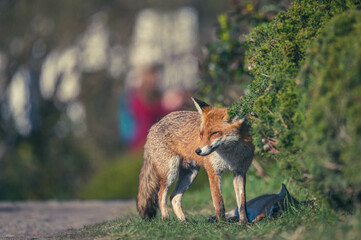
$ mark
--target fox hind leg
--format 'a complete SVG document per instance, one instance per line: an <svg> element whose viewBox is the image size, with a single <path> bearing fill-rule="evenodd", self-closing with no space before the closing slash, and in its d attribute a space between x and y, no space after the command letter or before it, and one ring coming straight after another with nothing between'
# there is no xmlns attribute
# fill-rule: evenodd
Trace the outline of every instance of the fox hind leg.
<svg viewBox="0 0 361 240"><path fill-rule="evenodd" d="M169 187L168 187L166 182L162 181L161 180L158 195L159 206L161 211L162 219L166 219L169 218L168 208L167 205L167 194Z"/></svg>
<svg viewBox="0 0 361 240"><path fill-rule="evenodd" d="M167 172L161 180L160 182L160 186L158 194L159 208L160 206L161 214L163 219L167 219L169 218L169 214L167 204L167 197L168 191L170 187L175 181L178 175L181 158L178 156L174 156L169 160L168 165L168 171L165 172Z"/></svg>
<svg viewBox="0 0 361 240"><path fill-rule="evenodd" d="M176 186L170 198L170 200L172 204L175 215L176 214L177 218L183 221L186 221L186 218L183 212L181 204L182 198L184 193L189 187L193 182L197 175L199 171L199 167L192 167L190 168L180 168L179 173L179 178Z"/></svg>

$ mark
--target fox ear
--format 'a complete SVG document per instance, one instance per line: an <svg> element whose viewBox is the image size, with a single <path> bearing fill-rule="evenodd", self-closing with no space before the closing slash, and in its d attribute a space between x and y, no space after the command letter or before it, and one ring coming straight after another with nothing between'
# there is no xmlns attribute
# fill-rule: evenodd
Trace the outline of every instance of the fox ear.
<svg viewBox="0 0 361 240"><path fill-rule="evenodd" d="M239 126L243 124L246 120L246 116L245 116L242 118L241 118L237 116L233 117L230 121L230 123L234 124L238 124Z"/></svg>
<svg viewBox="0 0 361 240"><path fill-rule="evenodd" d="M193 103L194 101L195 107L196 107L198 112L202 115L203 112L207 110L206 109L210 107L211 106L206 103L194 97L192 97Z"/></svg>

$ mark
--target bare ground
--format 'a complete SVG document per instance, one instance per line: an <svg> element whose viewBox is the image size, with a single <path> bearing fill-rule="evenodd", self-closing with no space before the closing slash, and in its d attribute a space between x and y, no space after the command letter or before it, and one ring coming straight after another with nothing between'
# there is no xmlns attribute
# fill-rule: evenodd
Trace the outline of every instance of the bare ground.
<svg viewBox="0 0 361 240"><path fill-rule="evenodd" d="M135 200L129 200L95 201L60 201L53 200L49 201L35 201L13 202L0 202L0 239L46 239L68 229L75 229L92 224L115 219L126 213L135 206Z"/></svg>

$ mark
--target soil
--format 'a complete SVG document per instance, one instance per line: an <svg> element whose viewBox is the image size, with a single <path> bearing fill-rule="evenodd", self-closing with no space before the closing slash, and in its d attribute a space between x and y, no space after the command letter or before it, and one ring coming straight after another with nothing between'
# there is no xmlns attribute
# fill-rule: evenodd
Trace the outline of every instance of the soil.
<svg viewBox="0 0 361 240"><path fill-rule="evenodd" d="M52 200L50 201L35 201L13 202L0 202L0 239L46 239L57 234L65 231L69 229L76 229L84 226L115 219L127 213L132 208L136 205L134 200L91 201L62 201Z"/></svg>

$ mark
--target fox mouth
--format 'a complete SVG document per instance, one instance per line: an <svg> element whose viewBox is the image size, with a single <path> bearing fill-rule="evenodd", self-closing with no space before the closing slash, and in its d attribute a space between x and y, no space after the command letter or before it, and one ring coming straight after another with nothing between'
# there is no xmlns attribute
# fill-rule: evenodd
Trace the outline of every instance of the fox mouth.
<svg viewBox="0 0 361 240"><path fill-rule="evenodd" d="M214 152L218 147L219 146L214 146L216 147L209 147L209 150L204 153L200 148L196 148L198 149L195 151L197 155L202 156L206 156Z"/></svg>

